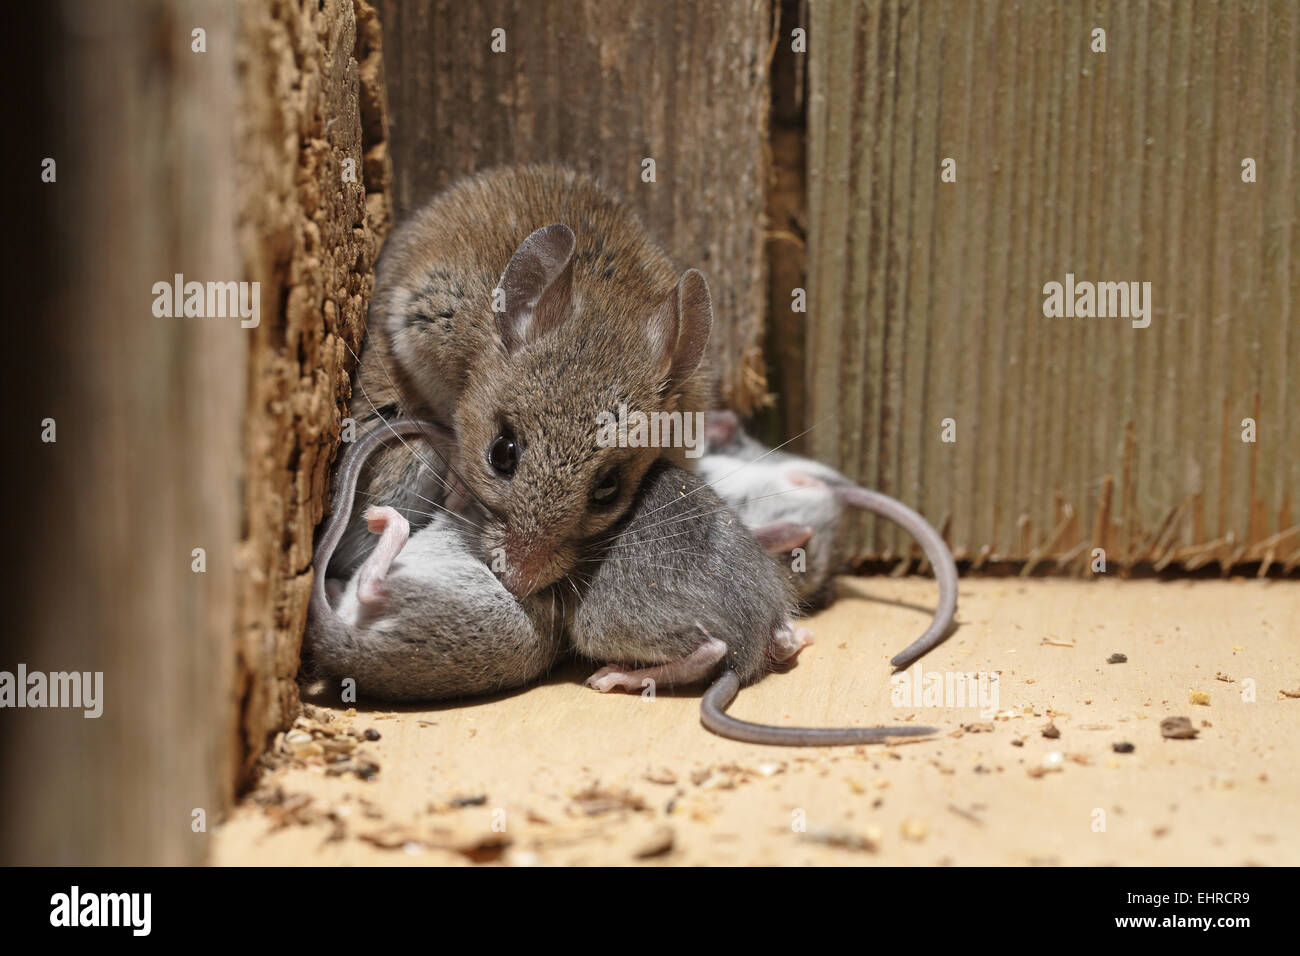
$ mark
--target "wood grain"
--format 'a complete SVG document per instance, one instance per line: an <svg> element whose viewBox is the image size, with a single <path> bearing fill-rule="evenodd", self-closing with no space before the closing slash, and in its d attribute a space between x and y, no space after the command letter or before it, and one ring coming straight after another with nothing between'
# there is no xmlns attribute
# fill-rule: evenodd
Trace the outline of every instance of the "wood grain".
<svg viewBox="0 0 1300 956"><path fill-rule="evenodd" d="M1300 564L1295 496L1300 489L1300 418L1291 413L1300 381L1300 256L1297 100L1300 9L1290 2L1013 4L1009 2L834 2L812 3L809 135L809 355L804 386L811 449L868 485L899 496L948 529L955 552L973 562L1020 561L1025 571L1049 560L1084 570L1093 547L1106 549L1110 570L1136 564L1193 568L1209 563ZM1151 327L1137 330L1122 318L1045 318L1043 286L1071 272L1081 281L1150 281L1154 306ZM893 528L864 526L867 554L896 557L909 545ZM940 162L948 156L957 162L957 182L940 182ZM956 444L939 441L942 419L957 422ZM1242 418L1258 422L1258 442L1241 441ZM1245 156L1258 162L1258 183L1241 181ZM1089 49L1094 27L1106 29L1107 52Z"/></svg>
<svg viewBox="0 0 1300 956"><path fill-rule="evenodd" d="M244 426L243 531L239 552L237 696L240 712L236 745L241 779L246 780L269 737L297 713L300 643L306 619L314 529L326 511L331 463L338 448L354 360L363 340L375 259L390 218L381 31L373 8L364 0L279 0L270 4L245 3L240 21L242 60L239 111L240 252L249 277L261 283L264 319L250 334L248 409ZM344 163L355 163L356 178L344 179Z"/></svg>
<svg viewBox="0 0 1300 956"><path fill-rule="evenodd" d="M86 719L83 708L5 710L0 798L0 861L30 865L189 864L204 859L211 827L234 794L234 551L239 533L240 426L248 339L237 318L158 317L152 287L182 272L189 281L237 280L236 189L228 124L236 99L233 15L189 2L152 2L109 9L98 3L69 4L51 13L43 35L19 31L46 54L32 99L41 104L47 136L34 137L13 190L39 196L40 218L28 221L47 257L43 271L20 276L37 303L16 313L26 348L8 352L5 384L21 393L9 403L15 452L7 473L10 531L21 559L6 575L4 670L102 672L102 716ZM207 30L208 53L191 53L189 30L198 22ZM39 156L56 160L57 181L42 183ZM56 442L42 442L43 418L54 419ZM206 551L206 571L192 571L194 548ZM192 830L194 809L205 811L207 831Z"/></svg>

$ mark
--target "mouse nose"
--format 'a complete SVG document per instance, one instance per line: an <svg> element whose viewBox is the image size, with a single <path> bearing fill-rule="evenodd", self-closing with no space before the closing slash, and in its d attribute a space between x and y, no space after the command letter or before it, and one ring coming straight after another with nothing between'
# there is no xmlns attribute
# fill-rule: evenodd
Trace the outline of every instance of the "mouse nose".
<svg viewBox="0 0 1300 956"><path fill-rule="evenodd" d="M541 574L549 560L549 555L546 549L521 547L513 542L507 542L505 549L505 568L501 577L504 585L510 593L519 598L527 597L534 590Z"/></svg>

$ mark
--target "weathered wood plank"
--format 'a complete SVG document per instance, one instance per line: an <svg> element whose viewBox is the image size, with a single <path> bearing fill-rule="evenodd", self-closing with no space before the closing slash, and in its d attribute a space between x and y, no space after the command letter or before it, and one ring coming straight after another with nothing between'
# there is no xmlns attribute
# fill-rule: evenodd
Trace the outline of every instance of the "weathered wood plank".
<svg viewBox="0 0 1300 956"><path fill-rule="evenodd" d="M20 502L13 534L39 554L3 577L12 588L13 626L0 669L104 672L103 716L85 720L79 710L5 711L3 855L6 862L106 864L194 863L205 857L208 833L193 829L195 809L213 826L268 739L297 709L298 649L305 617L313 530L322 513L352 365L344 342L360 348L379 238L388 221L387 168L378 23L365 0L247 3L233 8L184 0L158 0L110 12L89 1L52 10L33 31L47 70L37 101L47 131L35 136L19 189L38 198L31 220L41 238L25 291L34 299L4 382L16 393L9 406L27 450L10 476L9 501ZM260 312L254 327L241 327L241 317L159 316L153 285L180 273L188 283L257 283ZM57 160L57 183L40 183L40 156ZM45 417L55 420L57 442L39 441ZM192 49L195 28L205 30L205 50ZM346 160L357 163L355 182L343 174Z"/></svg>
<svg viewBox="0 0 1300 956"><path fill-rule="evenodd" d="M1067 558L1080 569L1094 546L1120 565L1300 560L1293 498L1300 487L1300 425L1288 409L1300 384L1300 326L1296 322L1300 195L1296 166L1297 6L1291 2L1038 4L835 0L811 3L809 127L809 354L803 395L809 448L864 482L900 496L949 529L955 551L978 562ZM1124 318L1046 318L1043 287L1069 274L1079 281L1151 282L1151 327L1135 328ZM908 546L900 533L864 524L866 553L885 558ZM958 164L955 184L940 181L940 163L949 156ZM940 441L941 420L956 419L957 443ZM1241 181L1246 156L1258 162L1258 183ZM1241 441L1244 418L1257 421L1258 442ZM1106 29L1106 53L1090 49L1096 27Z"/></svg>
<svg viewBox="0 0 1300 956"><path fill-rule="evenodd" d="M19 280L34 307L21 311L25 348L5 350L15 452L6 471L9 529L19 560L3 577L8 612L2 670L102 672L102 716L86 719L83 708L4 710L0 853L3 862L48 865L195 863L206 853L207 833L192 831L192 812L201 808L210 828L233 791L234 554L239 528L240 420L248 339L237 318L159 317L153 310L153 285L181 273L193 281L236 280L235 189L228 120L236 103L232 13L186 2L154 2L111 8L96 3L64 4L23 37L44 52L43 74L35 74L43 131L26 140L16 192L31 194L40 207L29 223L45 258ZM206 28L208 53L191 53L190 29ZM40 181L42 157L56 160L56 182ZM195 547L206 551L206 572L192 571ZM54 420L55 442L41 440L46 417Z"/></svg>
<svg viewBox="0 0 1300 956"><path fill-rule="evenodd" d="M286 724L298 707L297 671L308 600L313 533L327 506L331 463L337 451L355 353L361 350L378 248L389 223L389 171L383 89L382 38L375 10L366 0L278 0L269 4L246 2L240 9L241 74L239 120L240 249L249 278L261 282L264 319L251 334L238 615L239 657L236 688L240 705L239 750L241 775L246 778L269 736Z"/></svg>

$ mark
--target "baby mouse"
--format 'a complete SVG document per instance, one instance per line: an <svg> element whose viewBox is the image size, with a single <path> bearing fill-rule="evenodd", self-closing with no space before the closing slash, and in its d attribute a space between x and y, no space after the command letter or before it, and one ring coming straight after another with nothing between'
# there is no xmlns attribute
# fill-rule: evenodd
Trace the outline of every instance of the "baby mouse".
<svg viewBox="0 0 1300 956"><path fill-rule="evenodd" d="M326 572L351 513L357 479L370 456L387 442L406 444L428 437L435 448L445 445L449 437L434 424L399 418L364 434L348 451L338 471L333 507L313 555L314 574L305 639L306 672L342 679L353 678L360 693L370 697L400 701L431 700L495 692L526 684L546 672L556 660L562 644L563 623L555 606L539 598L522 606L466 545L470 522L453 510L441 509L427 526L410 536L408 521L393 507L371 507L366 511L373 546L369 555L344 586L327 590Z"/></svg>
<svg viewBox="0 0 1300 956"><path fill-rule="evenodd" d="M891 497L858 487L834 469L811 460L763 446L741 429L734 412L709 412L707 430L710 448L698 462L698 471L736 511L769 554L788 555L797 547L805 550L806 568L789 574L800 606L811 609L828 603L833 587L833 575L847 567L854 550L843 530L849 508L859 508L894 522L916 539L933 568L940 591L939 605L927 632L890 660L892 666L903 669L941 642L950 632L956 611L958 575L955 563L943 537L919 514Z"/></svg>
<svg viewBox="0 0 1300 956"><path fill-rule="evenodd" d="M684 426L695 424L690 412L705 412L711 389L705 352L713 320L707 282L695 269L680 273L630 209L586 176L554 166L501 167L459 180L392 233L379 261L361 382L379 382L391 375L392 391L403 413L451 426L459 441L452 465L483 514L478 536L508 590L521 599L563 579L580 560L582 542L606 532L627 511L647 469L660 456L683 462L683 441L668 447L604 447L597 440L600 419L624 409L648 415L681 412ZM369 499L388 500L412 472L396 448L360 488ZM353 405L364 412L370 400L361 395ZM353 539L365 531L354 524Z"/></svg>
<svg viewBox="0 0 1300 956"><path fill-rule="evenodd" d="M572 579L576 601L569 614L571 640L578 653L599 661L616 661L592 674L587 683L604 693L616 687L638 691L647 680L668 685L687 684L717 676L701 701L701 721L708 729L725 737L761 744L800 746L871 743L890 737L934 734L934 728L914 726L826 728L796 728L756 724L732 718L724 712L741 687L759 679L776 665L794 656L811 639L808 630L793 626L791 600L782 573L732 511L697 475L659 461L648 470L634 506L610 536L590 546L589 556Z"/></svg>

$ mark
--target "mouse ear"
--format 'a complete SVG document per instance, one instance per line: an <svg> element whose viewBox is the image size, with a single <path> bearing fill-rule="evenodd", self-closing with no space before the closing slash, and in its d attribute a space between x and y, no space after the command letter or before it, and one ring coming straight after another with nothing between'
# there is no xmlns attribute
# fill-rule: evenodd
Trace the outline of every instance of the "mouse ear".
<svg viewBox="0 0 1300 956"><path fill-rule="evenodd" d="M731 444L740 428L740 424L738 416L730 410L723 409L708 412L706 416L706 435L711 445L719 447L724 447Z"/></svg>
<svg viewBox="0 0 1300 956"><path fill-rule="evenodd" d="M498 328L507 351L511 353L563 323L572 310L572 266L576 240L570 228L561 224L553 224L534 231L517 248L506 267L498 284L499 296L493 307L502 306L496 313Z"/></svg>
<svg viewBox="0 0 1300 956"><path fill-rule="evenodd" d="M712 325L712 305L707 283L700 272L691 268L683 274L677 285L648 320L647 333L652 354L658 363L660 374L672 385L679 385L697 369L704 355Z"/></svg>
<svg viewBox="0 0 1300 956"><path fill-rule="evenodd" d="M785 555L798 548L805 548L815 533L814 527L790 522L775 522L753 529L752 534L766 553L773 555Z"/></svg>

